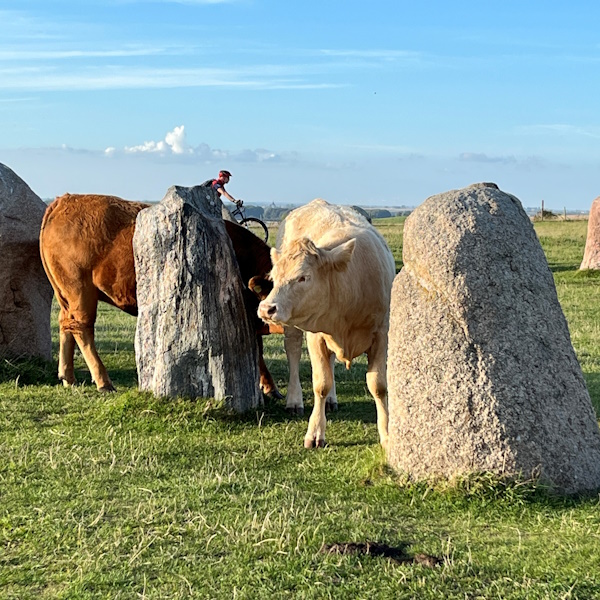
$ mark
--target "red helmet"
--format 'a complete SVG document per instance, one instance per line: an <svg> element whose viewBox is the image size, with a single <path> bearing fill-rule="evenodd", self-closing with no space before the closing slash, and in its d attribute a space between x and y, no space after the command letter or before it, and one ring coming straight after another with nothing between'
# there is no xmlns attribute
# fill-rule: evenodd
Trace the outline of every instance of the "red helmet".
<svg viewBox="0 0 600 600"><path fill-rule="evenodd" d="M225 170L221 170L218 175L220 179L222 177L227 177L231 178L231 174L229 171Z"/></svg>

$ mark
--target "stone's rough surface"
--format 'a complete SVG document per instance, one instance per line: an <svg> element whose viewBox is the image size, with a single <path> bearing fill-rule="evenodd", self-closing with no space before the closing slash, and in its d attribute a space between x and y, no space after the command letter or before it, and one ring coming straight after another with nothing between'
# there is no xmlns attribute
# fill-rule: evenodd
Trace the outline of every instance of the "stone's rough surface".
<svg viewBox="0 0 600 600"><path fill-rule="evenodd" d="M51 343L50 314L53 292L42 266L39 250L39 233L46 205L29 187L24 181L5 165L0 164L0 356L23 357L40 357L51 360Z"/></svg>
<svg viewBox="0 0 600 600"><path fill-rule="evenodd" d="M258 406L262 401L259 385L258 354L256 335L244 309L243 288L232 246L220 216L221 204L212 191L201 187L187 188L173 186L161 202L138 214L133 242L137 282L138 316L135 345L140 390L149 390L160 396L214 397L239 412Z"/></svg>
<svg viewBox="0 0 600 600"><path fill-rule="evenodd" d="M571 342L567 324L558 301L551 272L529 219L516 198L483 183L428 198L405 222L402 270L396 277L392 291L388 370L390 423L389 464L415 478L446 477L484 471L512 477L537 477L560 492L573 493L600 488L600 431Z"/></svg>
<svg viewBox="0 0 600 600"><path fill-rule="evenodd" d="M592 269L596 270L600 269L600 196L593 201L590 210L589 215L587 235L584 256L581 264L580 269Z"/></svg>

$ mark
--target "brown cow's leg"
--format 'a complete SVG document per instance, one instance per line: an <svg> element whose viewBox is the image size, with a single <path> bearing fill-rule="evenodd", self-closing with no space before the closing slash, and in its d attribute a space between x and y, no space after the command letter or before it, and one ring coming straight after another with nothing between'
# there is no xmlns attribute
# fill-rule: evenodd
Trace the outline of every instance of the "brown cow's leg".
<svg viewBox="0 0 600 600"><path fill-rule="evenodd" d="M377 422L380 441L383 448L387 448L388 438L388 414L387 391L386 362L387 336L387 328L384 332L379 332L375 334L374 342L367 352L368 362L368 366L366 378L368 388L375 400L377 411Z"/></svg>
<svg viewBox="0 0 600 600"><path fill-rule="evenodd" d="M326 425L326 400L330 393L333 385L333 373L331 367L331 353L321 335L307 332L306 336L308 349L311 361L313 376L314 406L309 422L308 429L304 441L305 448L318 447L324 447L326 443L325 435Z"/></svg>
<svg viewBox="0 0 600 600"><path fill-rule="evenodd" d="M100 391L115 391L106 369L99 356L94 341L94 327L97 311L98 291L91 281L82 282L80 294L70 301L68 312L65 322L65 329L72 333L91 374L93 380Z"/></svg>
<svg viewBox="0 0 600 600"><path fill-rule="evenodd" d="M75 338L93 379L99 391L116 391L108 375L108 373L97 352L94 340L94 332L93 327L85 327L87 328L74 333Z"/></svg>
<svg viewBox="0 0 600 600"><path fill-rule="evenodd" d="M63 330L62 319L62 315L60 321L59 346L59 357L58 378L62 381L64 386L70 386L75 383L74 368L74 360L75 338L71 332ZM61 315L63 311L61 309Z"/></svg>
<svg viewBox="0 0 600 600"><path fill-rule="evenodd" d="M276 399L282 399L283 397L277 387L269 370L268 369L264 360L263 349L263 342L262 335L258 334L257 337L259 356L260 387L263 394Z"/></svg>

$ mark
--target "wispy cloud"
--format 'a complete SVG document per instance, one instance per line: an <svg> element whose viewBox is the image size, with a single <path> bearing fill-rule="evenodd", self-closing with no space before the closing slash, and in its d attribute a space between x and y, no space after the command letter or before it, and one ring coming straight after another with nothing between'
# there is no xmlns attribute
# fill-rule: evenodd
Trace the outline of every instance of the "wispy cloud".
<svg viewBox="0 0 600 600"><path fill-rule="evenodd" d="M150 3L159 4L173 4L196 5L232 4L241 1L239 0L112 0L116 4L139 4L141 3L146 4Z"/></svg>
<svg viewBox="0 0 600 600"><path fill-rule="evenodd" d="M320 54L333 57L352 58L361 58L385 60L412 60L421 59L424 57L423 53L414 51L377 49L320 49Z"/></svg>
<svg viewBox="0 0 600 600"><path fill-rule="evenodd" d="M600 127L596 126L584 127L565 124L541 124L537 125L525 126L517 128L518 133L530 135L533 134L537 135L542 134L560 135L563 136L567 135L588 137L597 139L600 138Z"/></svg>
<svg viewBox="0 0 600 600"><path fill-rule="evenodd" d="M548 167L548 162L540 157L535 156L517 157L513 155L497 156L490 156L484 153L478 153L467 152L459 154L459 162L482 163L515 167L516 169L527 170L539 169Z"/></svg>
<svg viewBox="0 0 600 600"><path fill-rule="evenodd" d="M0 61L26 61L30 60L41 61L47 61L78 58L118 58L137 57L154 56L174 52L165 48L153 47L139 47L135 48L128 48L105 50L57 50L41 49L37 50L19 49L0 49Z"/></svg>
<svg viewBox="0 0 600 600"><path fill-rule="evenodd" d="M466 152L459 155L459 160L465 162L491 163L514 164L518 161L514 156L489 156L484 153L478 153Z"/></svg>
<svg viewBox="0 0 600 600"><path fill-rule="evenodd" d="M15 91L84 91L95 90L179 88L196 87L223 87L262 90L325 89L343 87L343 84L313 82L305 78L285 76L286 67L275 68L269 65L237 70L202 68L193 69L177 68L157 68L113 66L94 67L66 72L55 67L43 68L39 67L9 68L0 69L0 90Z"/></svg>

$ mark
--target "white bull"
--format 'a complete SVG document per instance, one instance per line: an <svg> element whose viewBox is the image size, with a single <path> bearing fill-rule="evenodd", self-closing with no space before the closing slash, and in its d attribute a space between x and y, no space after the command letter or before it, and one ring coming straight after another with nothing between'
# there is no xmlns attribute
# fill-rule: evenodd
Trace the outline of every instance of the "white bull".
<svg viewBox="0 0 600 600"><path fill-rule="evenodd" d="M258 313L262 320L286 326L286 350L290 367L290 377L286 407L300 413L304 410L299 374L299 366L303 331L307 332L307 343L313 374L314 405L304 442L305 447L325 446L326 402L335 407L337 403L333 367L336 356L349 369L353 359L365 352L368 358L367 386L376 401L378 429L381 445L387 445L388 425L386 366L390 297L395 271L394 259L384 239L368 221L352 209L333 205L319 199L291 212L280 229L276 247L271 252L273 267L271 274L273 290L259 305Z"/></svg>

